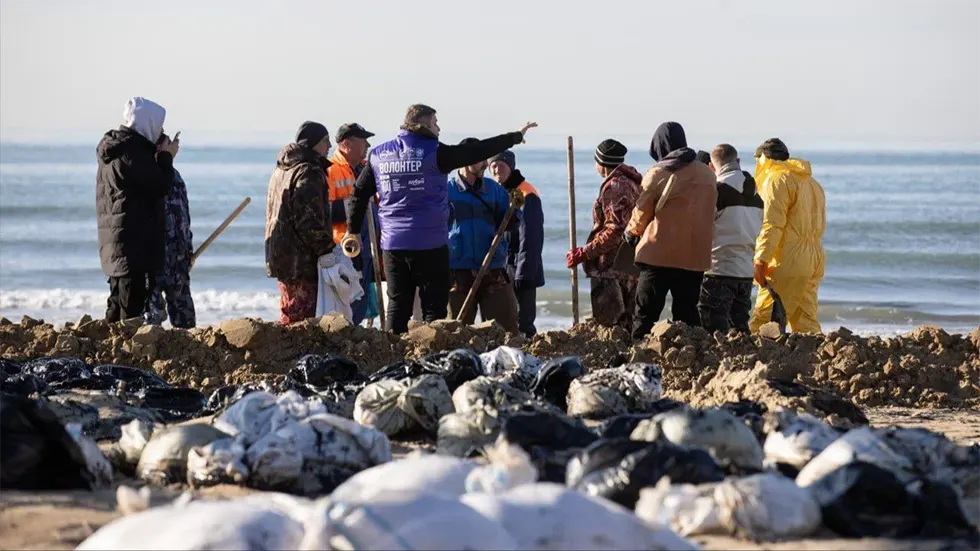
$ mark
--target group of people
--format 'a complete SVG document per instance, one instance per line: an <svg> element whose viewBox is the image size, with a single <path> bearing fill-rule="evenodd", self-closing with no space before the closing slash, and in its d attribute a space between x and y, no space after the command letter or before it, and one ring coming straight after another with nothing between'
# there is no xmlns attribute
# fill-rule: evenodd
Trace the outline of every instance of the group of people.
<svg viewBox="0 0 980 551"><path fill-rule="evenodd" d="M326 126L309 120L301 125L294 140L280 151L268 188L265 235L266 276L277 280L280 292L280 324L296 323L315 316L320 269L334 264L336 246L355 241L357 253L352 259L366 293L351 304L352 321L358 324L377 315L371 236L375 234L387 302L385 330L404 334L413 315L428 323L451 316L472 324L476 314L526 336L535 335L536 291L545 284L542 256L544 233L542 198L519 170L513 149L536 124L530 121L519 130L486 139L467 138L454 145L442 144L436 111L427 105L410 105L398 134L373 148L368 140L376 135L355 122L342 125L335 134L336 152ZM603 140L594 151L595 168L602 181L593 209L593 226L585 245L567 252L566 265L573 269L581 264L590 280L593 317L602 325L623 327L637 340L648 334L672 295L672 319L714 330L754 331L771 319L775 294L781 298L792 331L818 333L817 292L823 273L824 193L805 160L793 158L780 139L767 139L755 152L755 174L743 170L738 152L729 144L719 144L710 153L689 148L682 125L667 121L655 131L649 152L655 164L643 175L625 162L627 147L614 139ZM164 108L138 96L127 103L122 126L105 134L98 148L97 205L101 262L111 287L106 316L110 322L138 316L157 324L168 316L175 327L194 327L195 319L188 279L194 256L185 184L172 164L180 143L163 132ZM760 287L755 313L751 315L753 282ZM462 311L470 294L475 307ZM368 215L378 231L369 231Z"/></svg>
<svg viewBox="0 0 980 551"><path fill-rule="evenodd" d="M756 331L771 320L776 295L781 299L790 328L795 332L820 333L816 297L824 269L825 196L822 187L812 176L809 162L791 157L785 144L777 138L767 140L755 150L755 174L743 170L737 149L728 144L718 144L710 153L689 149L682 125L670 121L657 127L648 152L655 163L643 176L625 162L627 147L613 139L601 142L595 152L596 170L604 180L593 210L593 228L586 245L567 252L566 262L569 269L581 264L590 278L593 316L601 324L626 328L635 340L644 338L658 320L670 294L673 320L715 331ZM753 281L761 288L752 314Z"/></svg>

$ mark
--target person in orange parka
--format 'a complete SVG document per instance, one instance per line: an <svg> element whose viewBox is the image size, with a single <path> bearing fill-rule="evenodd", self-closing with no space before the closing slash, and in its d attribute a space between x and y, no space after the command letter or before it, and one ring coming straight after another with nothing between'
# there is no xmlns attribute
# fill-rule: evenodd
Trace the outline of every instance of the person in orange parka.
<svg viewBox="0 0 980 551"><path fill-rule="evenodd" d="M339 128L335 137L338 147L329 160L331 164L327 171L328 200L334 241L339 245L347 230L347 215L354 184L361 170L365 165L365 160L370 146L368 139L375 135L356 123L347 123ZM364 296L351 304L353 316L352 322L357 326L365 318L371 293L367 292L374 280L370 246L365 246L357 257L352 259L354 267L362 273L361 285L365 290ZM363 225L361 238L363 243L370 243L367 225Z"/></svg>

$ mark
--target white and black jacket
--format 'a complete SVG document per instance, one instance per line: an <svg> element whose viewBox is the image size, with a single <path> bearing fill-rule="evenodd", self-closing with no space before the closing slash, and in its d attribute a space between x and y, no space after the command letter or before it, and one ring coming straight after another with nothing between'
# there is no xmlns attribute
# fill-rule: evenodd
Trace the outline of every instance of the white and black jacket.
<svg viewBox="0 0 980 551"><path fill-rule="evenodd" d="M763 199L757 194L754 178L736 166L725 165L717 176L718 184L717 210L715 220L711 268L705 275L752 279L754 272L753 261L756 241L761 229L763 218Z"/></svg>

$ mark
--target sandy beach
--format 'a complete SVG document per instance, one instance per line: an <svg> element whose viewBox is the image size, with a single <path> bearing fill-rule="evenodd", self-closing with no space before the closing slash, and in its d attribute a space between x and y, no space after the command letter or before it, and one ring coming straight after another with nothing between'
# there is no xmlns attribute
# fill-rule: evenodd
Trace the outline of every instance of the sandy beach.
<svg viewBox="0 0 980 551"><path fill-rule="evenodd" d="M660 363L664 370L664 395L702 407L743 399L809 411L833 424L848 426L862 413L873 426L921 427L942 433L961 445L980 441L980 329L968 335L950 335L938 328L924 326L911 334L887 339L855 336L845 329L818 336L783 335L775 339L753 336L709 334L701 330L661 322L645 341L630 347L623 333L586 322L568 330L543 333L529 341L507 334L493 322L471 327L452 322L414 326L402 337L354 326L334 315L287 327L252 319L228 320L219 325L187 331L85 319L60 329L26 317L18 323L0 319L0 356L17 359L63 355L78 356L91 363L112 363L150 369L174 384L190 386L207 393L223 385L281 379L298 357L305 353L340 353L355 361L366 374L401 358L415 358L434 351L465 347L481 351L501 345L517 346L543 359L576 354L590 370L630 360ZM122 479L111 488L93 492L77 491L39 492L4 491L0 499L0 549L71 549L100 526L121 515L116 509L114 487L122 484L141 486L141 481ZM813 539L765 545L722 537L694 538L707 549L941 549L948 543L892 540L842 540L823 532ZM195 491L201 498L234 497L253 491L243 487L222 485ZM153 488L153 504L162 503L184 491L184 486ZM794 396L771 381L788 380L806 390ZM980 504L974 495L966 505L972 520L980 521ZM401 456L420 444L398 443L396 455Z"/></svg>

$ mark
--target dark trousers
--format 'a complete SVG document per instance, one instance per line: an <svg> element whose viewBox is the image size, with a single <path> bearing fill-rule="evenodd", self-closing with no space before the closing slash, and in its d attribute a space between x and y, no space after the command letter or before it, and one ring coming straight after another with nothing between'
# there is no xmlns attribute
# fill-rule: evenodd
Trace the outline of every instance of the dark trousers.
<svg viewBox="0 0 980 551"><path fill-rule="evenodd" d="M473 324L478 309L482 319L486 321L495 320L507 331L513 333L518 332L518 305L513 286L504 268L488 270L474 296L474 303L469 312L462 320L464 324ZM461 311L466 298L476 280L476 270L451 270L450 309L452 315L455 319Z"/></svg>
<svg viewBox="0 0 980 551"><path fill-rule="evenodd" d="M636 296L636 305L633 324L633 339L639 340L645 337L659 319L665 305L667 294L670 293L672 300L672 313L673 321L680 321L692 326L700 326L700 317L697 307L703 277L703 273L675 268L657 267L637 263L640 273Z"/></svg>
<svg viewBox="0 0 980 551"><path fill-rule="evenodd" d="M537 333L535 324L537 310L536 301L536 287L528 288L515 288L515 292L518 305L518 325L520 333L526 337L530 338Z"/></svg>
<svg viewBox="0 0 980 551"><path fill-rule="evenodd" d="M137 317L142 318L152 291L152 283L145 272L144 274L133 274L121 277L109 277L110 294L107 301L107 308L105 316L105 320L109 322L116 322Z"/></svg>
<svg viewBox="0 0 980 551"><path fill-rule="evenodd" d="M434 249L422 250L383 250L383 261L386 275L388 302L386 312L386 329L396 334L405 333L408 328L408 322L412 315L416 290L418 288L424 322L429 322L446 318L450 284L449 255L448 245Z"/></svg>
<svg viewBox="0 0 980 551"><path fill-rule="evenodd" d="M701 288L698 309L703 327L710 332L718 331L727 332L733 327L740 332L749 333L749 322L752 305L752 278L741 278L707 275L704 279Z"/></svg>

